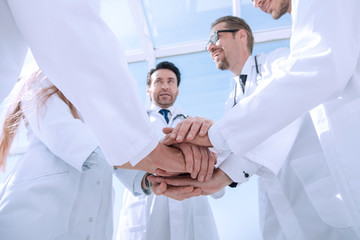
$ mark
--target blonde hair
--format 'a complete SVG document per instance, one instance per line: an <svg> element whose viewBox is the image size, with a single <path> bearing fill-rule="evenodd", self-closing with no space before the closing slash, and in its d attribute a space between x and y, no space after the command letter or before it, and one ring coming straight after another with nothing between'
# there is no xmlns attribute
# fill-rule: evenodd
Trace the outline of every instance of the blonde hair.
<svg viewBox="0 0 360 240"><path fill-rule="evenodd" d="M10 104L6 112L5 119L2 128L2 132L0 138L0 168L4 170L6 165L6 159L9 153L11 145L18 130L19 126L21 122L24 117L24 109L22 109L22 103L25 99L25 93L30 90L35 81L42 81L47 78L42 75L40 69L34 73L28 78L20 78L18 84L21 84L14 88L10 95ZM40 107L45 104L48 99L55 93L61 100L67 104L74 118L80 119L77 109L75 107L64 95L56 86L52 85L48 87L43 88L34 94L38 99L37 111L39 112Z"/></svg>

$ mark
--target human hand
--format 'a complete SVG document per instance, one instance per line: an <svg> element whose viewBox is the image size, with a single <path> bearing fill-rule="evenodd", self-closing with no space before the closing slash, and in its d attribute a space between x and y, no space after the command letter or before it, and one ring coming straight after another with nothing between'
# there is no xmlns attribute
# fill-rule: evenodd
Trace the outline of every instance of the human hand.
<svg viewBox="0 0 360 240"><path fill-rule="evenodd" d="M210 127L214 124L214 121L207 119L199 117L190 117L177 124L175 128L164 128L163 131L166 135L167 134L163 141L165 144L170 145L176 142L189 142L198 145L202 146L213 147L208 137L208 131Z"/></svg>
<svg viewBox="0 0 360 240"><path fill-rule="evenodd" d="M199 182L207 181L211 179L216 161L217 156L206 147L197 146L193 144L185 143L179 143L174 145L174 147L178 147L183 153L185 158L186 169L188 173L190 173L192 178L197 178ZM168 176L177 175L172 172L160 170L157 170L156 174L164 176Z"/></svg>
<svg viewBox="0 0 360 240"><path fill-rule="evenodd" d="M159 143L156 148L146 157L141 161L138 165L144 162L144 167L140 166L136 169L143 170L148 172L153 173L159 168L169 172L182 173L186 172L185 157L188 158L192 157L192 153L190 149L183 147L183 151L178 148L179 147L174 147L168 146L160 142Z"/></svg>
<svg viewBox="0 0 360 240"><path fill-rule="evenodd" d="M169 188L171 193L172 194L176 194L177 197L181 197L186 199L190 197L186 194L182 194L183 188L186 187L192 186L192 187L201 189L201 195L209 195L217 192L228 185L233 182L220 168L215 170L213 175L210 181L204 182L199 182L196 180L191 178L190 175L183 175L175 177L169 177L149 176L148 180L155 184L161 184L165 183L167 186L167 188L161 192L164 196Z"/></svg>
<svg viewBox="0 0 360 240"><path fill-rule="evenodd" d="M200 188L195 188L191 186L179 187L175 187L168 185L164 182L159 183L155 182L151 182L151 191L156 195L163 195L170 198L181 201L189 198L198 196L202 193L201 192ZM149 176L148 179L150 180L153 176Z"/></svg>

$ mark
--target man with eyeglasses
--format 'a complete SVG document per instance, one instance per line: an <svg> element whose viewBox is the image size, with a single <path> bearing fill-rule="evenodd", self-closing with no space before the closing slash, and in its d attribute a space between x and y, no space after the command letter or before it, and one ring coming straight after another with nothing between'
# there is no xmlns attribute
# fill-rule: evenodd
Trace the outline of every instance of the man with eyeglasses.
<svg viewBox="0 0 360 240"><path fill-rule="evenodd" d="M277 69L276 74L262 77L266 84L256 90L254 94L237 103L226 116L214 124L200 118L187 120L177 127L169 137L179 142L185 140L205 146L212 146L221 151L229 151L238 156L252 156L251 160L260 165L256 174L270 172L269 176L261 179L266 187L260 197L267 205L260 205L260 210L263 220L262 229L264 239L360 239L360 189L357 185L360 181L359 145L360 139L360 29L357 25L360 19L355 10L360 10L360 1L350 0L345 3L332 0L325 3L321 1L285 0L256 0L254 4L277 19L287 12L293 16L293 24L289 57L274 65ZM297 137L285 161L256 155L256 147L295 120L303 118ZM213 186L218 186L227 181L216 173L211 181ZM191 183L203 188L202 184L178 180L165 180L172 184L182 185ZM230 33L219 33L218 44ZM215 59L222 56L220 52L214 55ZM244 163L243 159L238 159L238 164ZM337 38L334 33L343 37Z"/></svg>
<svg viewBox="0 0 360 240"><path fill-rule="evenodd" d="M228 99L225 105L227 112L243 99L252 95L258 89L267 84L262 80L276 70L272 66L288 56L289 52L289 48L281 48L266 54L251 56L254 44L254 38L251 30L247 23L242 19L234 16L227 16L217 19L212 25L211 36L206 48L209 52L218 69L223 70L229 70L234 74L235 86ZM270 177L269 171L261 170L263 167L255 161L253 161L253 157L250 153L243 157L236 155L230 151L219 152L219 161L223 162L215 172L214 178L210 181L203 184L198 184L190 179L185 179L182 175L180 184L176 179L167 180L167 183L176 185L181 184L194 184L202 189L202 194L207 194L229 185L231 187L235 187L247 181L253 174L257 174L262 177ZM284 161L291 148L293 142L299 129L299 120L295 122L283 130L276 134L252 151L252 154L257 153L257 156L263 156L264 159L275 159L279 161ZM166 193L178 190L170 185ZM202 118L204 125L208 124L210 126L212 122ZM276 147L276 151L272 150Z"/></svg>

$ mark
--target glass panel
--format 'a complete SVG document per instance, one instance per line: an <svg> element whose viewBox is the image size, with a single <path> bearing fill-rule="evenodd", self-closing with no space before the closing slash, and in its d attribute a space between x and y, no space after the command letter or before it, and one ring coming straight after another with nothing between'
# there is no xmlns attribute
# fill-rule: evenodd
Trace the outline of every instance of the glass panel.
<svg viewBox="0 0 360 240"><path fill-rule="evenodd" d="M229 71L221 71L216 68L215 64L207 52L201 52L187 55L179 56L163 59L159 59L159 61L167 60L172 62L177 65L181 72L182 76L177 104L184 111L191 116L200 116L216 120L223 116L225 112L224 104L228 96L230 86L232 79L232 73Z"/></svg>
<svg viewBox="0 0 360 240"><path fill-rule="evenodd" d="M291 18L289 14L286 14L279 19L278 20L274 20L269 14L263 12L259 9L254 7L252 1L250 0L242 0L241 9L241 14L242 18L244 18L249 25L253 31L257 31L262 30L278 28L283 27L291 27Z"/></svg>
<svg viewBox="0 0 360 240"><path fill-rule="evenodd" d="M255 44L253 51L253 55L255 55L261 53L267 53L274 50L278 48L285 47L290 47L290 40L281 40L279 41L275 41L271 42L261 43Z"/></svg>
<svg viewBox="0 0 360 240"><path fill-rule="evenodd" d="M232 0L188 0L184 1L172 0L159 0L155 1L147 0L143 0L144 7L147 17L155 46L172 45L176 43L207 39L209 35L210 25L216 19L223 16L232 14Z"/></svg>
<svg viewBox="0 0 360 240"><path fill-rule="evenodd" d="M129 5L127 0L101 0L101 15L104 20L109 26L116 36L123 49L127 51L138 50L142 48L137 31Z"/></svg>
<svg viewBox="0 0 360 240"><path fill-rule="evenodd" d="M207 52L202 52L200 53L196 53L158 59L157 63L164 61L171 61L178 67L181 73L181 82L179 88L179 96L175 104L186 113L192 116L201 116L216 120L220 119L225 113L224 104L234 84L231 71L222 71L216 68L215 64ZM133 63L129 64L130 71L132 72L136 79L139 86L140 93L142 98L146 100L146 79L148 68L147 62L141 62L139 63ZM267 53L280 47L289 47L289 40L284 40L282 41L278 41L256 44L254 48L254 54L261 53Z"/></svg>
<svg viewBox="0 0 360 240"><path fill-rule="evenodd" d="M135 78L137 82L139 88L139 92L143 101L144 101L145 104L147 93L146 94L147 86L146 82L147 76L147 72L149 71L148 66L148 62L143 61L141 62L137 62L129 64L128 63L129 69L130 71Z"/></svg>

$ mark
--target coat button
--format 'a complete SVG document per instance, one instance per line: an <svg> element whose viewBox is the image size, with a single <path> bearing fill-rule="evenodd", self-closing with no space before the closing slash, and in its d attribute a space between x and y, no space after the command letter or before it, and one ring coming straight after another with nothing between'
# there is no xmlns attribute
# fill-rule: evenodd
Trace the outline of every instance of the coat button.
<svg viewBox="0 0 360 240"><path fill-rule="evenodd" d="M87 234L86 239L87 240L91 239L90 235L88 235Z"/></svg>
<svg viewBox="0 0 360 240"><path fill-rule="evenodd" d="M92 222L93 220L94 219L90 217L89 220L89 222Z"/></svg>

